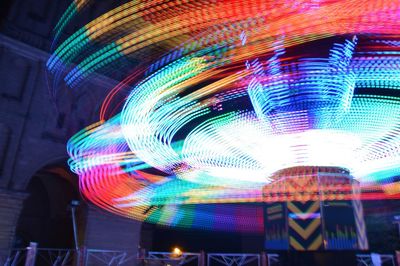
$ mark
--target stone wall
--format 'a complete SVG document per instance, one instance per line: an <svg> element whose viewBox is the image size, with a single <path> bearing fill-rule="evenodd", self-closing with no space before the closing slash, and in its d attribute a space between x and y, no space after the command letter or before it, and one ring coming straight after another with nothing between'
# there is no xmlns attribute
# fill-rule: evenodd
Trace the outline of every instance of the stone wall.
<svg viewBox="0 0 400 266"><path fill-rule="evenodd" d="M66 143L71 136L84 127L98 120L100 105L108 90L117 83L109 78L98 76L78 89L71 89L62 84L55 89L50 86L51 81L46 72L45 64L49 55L54 26L71 1L67 0L16 0L6 1L7 10L2 10L3 17L0 21L0 210L0 250L8 250L12 245L15 229L24 200L27 196L25 190L30 180L39 170L55 163L67 162ZM81 221L82 237L81 242L89 248L116 249L137 249L140 233L140 223L104 212L92 206L87 208L86 214ZM89 18L93 18L112 7L113 1L105 1L89 7L81 20L66 29L66 34L73 32Z"/></svg>
<svg viewBox="0 0 400 266"><path fill-rule="evenodd" d="M26 193L12 191L8 190L0 189L0 257L4 256L8 252L8 248L12 245L13 240L15 231L15 226L17 223L18 217L23 205L23 202L27 195Z"/></svg>
<svg viewBox="0 0 400 266"><path fill-rule="evenodd" d="M67 160L66 145L67 140L75 133L84 127L98 120L98 113L101 102L108 90L117 83L104 77L97 77L83 87L78 89L72 90L63 85L54 91L48 86L48 80L46 76L45 63L48 57L47 53L9 37L0 34L0 100L0 190L0 216L7 218L1 219L0 234L0 249L5 250L11 247L15 228L25 195L24 191L31 178L38 171L46 166ZM100 211L95 208L90 207L87 212L84 238L83 242L89 248L116 249L136 249L140 236L140 223Z"/></svg>

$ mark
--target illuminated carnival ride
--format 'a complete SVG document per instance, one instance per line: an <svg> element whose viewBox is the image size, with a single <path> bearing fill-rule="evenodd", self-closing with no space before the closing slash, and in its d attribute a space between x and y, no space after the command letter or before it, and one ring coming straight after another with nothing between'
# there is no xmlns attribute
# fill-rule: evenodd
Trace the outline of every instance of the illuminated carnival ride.
<svg viewBox="0 0 400 266"><path fill-rule="evenodd" d="M159 0L127 2L94 19L65 39L63 33L68 25L96 1L74 0L55 27L54 50L46 65L56 85L62 79L74 91L97 73L114 78L123 76L118 85L110 90L100 110L99 122L84 129L71 138L68 144L70 169L78 175L81 192L88 200L104 209L130 218L170 226L233 231L264 231L262 204L297 201L304 202L321 200L346 201L357 199L397 199L400 195L400 186L396 181L400 167L400 1L357 0L283 1L167 1ZM304 184L304 176L318 177L321 172L337 179L321 188L321 181Z"/></svg>

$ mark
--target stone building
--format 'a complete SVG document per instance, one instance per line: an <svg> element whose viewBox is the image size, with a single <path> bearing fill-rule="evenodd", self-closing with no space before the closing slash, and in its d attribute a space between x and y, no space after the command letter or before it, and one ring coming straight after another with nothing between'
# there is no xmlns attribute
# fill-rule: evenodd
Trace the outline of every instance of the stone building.
<svg viewBox="0 0 400 266"><path fill-rule="evenodd" d="M108 88L112 87L116 82L104 77L95 78L83 87L76 90L61 86L55 92L50 88L45 66L49 53L53 28L58 19L70 2L66 0L55 1L51 0L2 0L0 4L1 19L0 26L0 210L0 250L4 255L10 248L26 246L31 241L38 242L39 247L72 248L73 244L71 213L67 206L72 199L78 199L82 202L78 209L78 221L79 245L99 249L118 249L136 252L139 243L141 223L104 212L82 200L79 193L76 175L69 171L67 164L66 142L74 133L97 120L99 106ZM107 7L105 3L101 2L87 11L92 17L100 13Z"/></svg>

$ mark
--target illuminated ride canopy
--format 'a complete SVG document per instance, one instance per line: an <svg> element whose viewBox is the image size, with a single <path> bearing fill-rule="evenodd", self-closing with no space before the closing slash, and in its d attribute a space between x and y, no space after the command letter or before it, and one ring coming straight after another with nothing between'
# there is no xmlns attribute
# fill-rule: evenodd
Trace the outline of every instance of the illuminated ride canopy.
<svg viewBox="0 0 400 266"><path fill-rule="evenodd" d="M399 198L398 186L391 178L399 174L400 150L400 51L399 28L400 1L179 1L130 1L93 20L61 42L62 31L91 1L75 0L67 10L55 28L54 52L46 64L56 83L61 77L74 90L96 73L113 76L116 69L126 75L119 85L111 89L100 111L100 121L76 134L68 143L71 169L79 175L81 191L89 200L105 209L128 217L167 225L232 230L260 230L256 225L249 229L248 224L257 224L263 217L256 205L232 204L264 202L262 189L275 182L280 170L300 166L344 167L360 182L362 190L375 190L374 198Z"/></svg>

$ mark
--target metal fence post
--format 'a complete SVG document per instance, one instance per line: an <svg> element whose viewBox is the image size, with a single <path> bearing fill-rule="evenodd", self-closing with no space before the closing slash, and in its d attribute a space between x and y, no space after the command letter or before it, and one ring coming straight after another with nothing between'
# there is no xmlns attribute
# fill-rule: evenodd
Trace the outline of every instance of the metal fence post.
<svg viewBox="0 0 400 266"><path fill-rule="evenodd" d="M204 251L200 251L200 253L198 261L198 266L206 266L205 263L205 253Z"/></svg>
<svg viewBox="0 0 400 266"><path fill-rule="evenodd" d="M262 252L261 253L261 266L268 266L268 264L267 255L265 251L264 251Z"/></svg>
<svg viewBox="0 0 400 266"><path fill-rule="evenodd" d="M35 261L37 252L37 243L31 241L29 247L27 247L27 254L25 262L25 266L33 266L35 265Z"/></svg>
<svg viewBox="0 0 400 266"><path fill-rule="evenodd" d="M86 262L86 256L87 250L85 246L80 246L82 247L79 247L77 254L77 264L75 265L80 266L85 266Z"/></svg>

